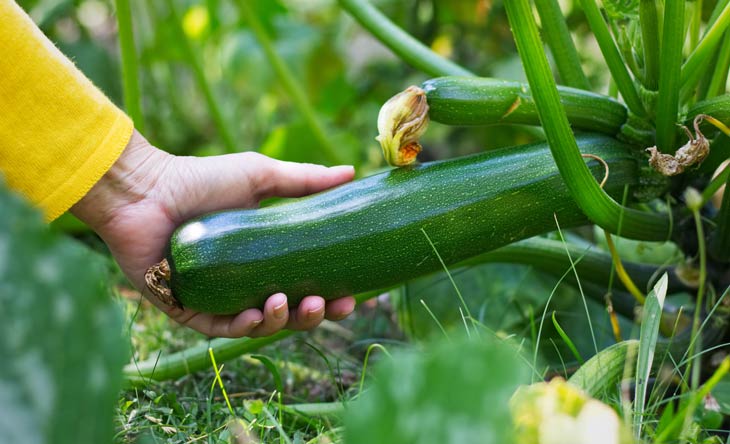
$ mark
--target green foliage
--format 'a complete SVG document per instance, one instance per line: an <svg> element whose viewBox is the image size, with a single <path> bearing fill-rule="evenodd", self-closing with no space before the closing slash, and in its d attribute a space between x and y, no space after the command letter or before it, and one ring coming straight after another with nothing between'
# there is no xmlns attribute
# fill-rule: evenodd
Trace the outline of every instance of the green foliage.
<svg viewBox="0 0 730 444"><path fill-rule="evenodd" d="M394 355L393 359L384 361L375 374L375 380L358 401L350 405L346 420L345 443L350 444L369 443L392 444L404 444L408 443L433 444L478 442L485 444L511 442L512 431L508 402L518 384L527 382L529 372L515 350L509 345L493 339L459 339L430 344L426 350L408 350Z"/></svg>
<svg viewBox="0 0 730 444"><path fill-rule="evenodd" d="M121 381L121 366L126 358L126 350L122 336L122 317L106 286L107 274L104 260L81 245L49 230L38 212L0 185L0 207L3 215L0 219L0 351L3 363L0 367L0 442L92 444L107 442L111 439L113 409Z"/></svg>

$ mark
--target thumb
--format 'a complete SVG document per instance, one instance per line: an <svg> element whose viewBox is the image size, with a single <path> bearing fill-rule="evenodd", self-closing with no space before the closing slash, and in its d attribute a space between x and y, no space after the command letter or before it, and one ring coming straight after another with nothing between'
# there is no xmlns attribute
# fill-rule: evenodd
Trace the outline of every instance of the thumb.
<svg viewBox="0 0 730 444"><path fill-rule="evenodd" d="M262 199L273 197L299 197L318 192L352 180L354 176L354 166L344 165L332 167L327 167L320 165L272 160L270 167L266 169L259 181L258 196Z"/></svg>

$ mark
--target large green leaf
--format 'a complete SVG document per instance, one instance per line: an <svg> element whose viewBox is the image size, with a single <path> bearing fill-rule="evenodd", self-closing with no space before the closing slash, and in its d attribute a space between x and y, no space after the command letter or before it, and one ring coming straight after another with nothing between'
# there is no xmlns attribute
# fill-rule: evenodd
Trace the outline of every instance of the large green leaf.
<svg viewBox="0 0 730 444"><path fill-rule="evenodd" d="M507 403L518 385L528 381L528 373L513 347L495 340L462 340L432 344L425 350L411 350L396 355L378 368L374 382L360 400L348 406L345 435L347 444L405 444L409 443L428 444L471 443L489 444L494 443L506 444L511 442L512 424Z"/></svg>
<svg viewBox="0 0 730 444"><path fill-rule="evenodd" d="M127 352L122 337L122 316L105 287L107 275L103 261L87 248L48 229L38 212L7 191L0 182L0 310L0 443L97 443L111 442L112 418L115 401L121 382L121 368Z"/></svg>

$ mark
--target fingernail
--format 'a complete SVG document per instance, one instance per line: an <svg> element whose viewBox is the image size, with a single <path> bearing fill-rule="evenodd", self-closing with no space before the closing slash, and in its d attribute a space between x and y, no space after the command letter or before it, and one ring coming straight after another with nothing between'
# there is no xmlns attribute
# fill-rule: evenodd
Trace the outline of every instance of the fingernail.
<svg viewBox="0 0 730 444"><path fill-rule="evenodd" d="M257 326L263 322L263 318L261 319L255 320L251 322L251 326L253 327Z"/></svg>
<svg viewBox="0 0 730 444"><path fill-rule="evenodd" d="M329 171L330 170L334 172L341 172L339 171L346 172L353 172L354 170L354 166L350 165L338 165L340 166L335 166L329 167Z"/></svg>
<svg viewBox="0 0 730 444"><path fill-rule="evenodd" d="M285 297L282 302L274 307L273 310L274 317L277 319L282 319L286 316L287 312L287 301Z"/></svg>
<svg viewBox="0 0 730 444"><path fill-rule="evenodd" d="M324 310L324 306L319 306L321 307L311 309L306 312L306 318L309 319L315 319L319 318Z"/></svg>

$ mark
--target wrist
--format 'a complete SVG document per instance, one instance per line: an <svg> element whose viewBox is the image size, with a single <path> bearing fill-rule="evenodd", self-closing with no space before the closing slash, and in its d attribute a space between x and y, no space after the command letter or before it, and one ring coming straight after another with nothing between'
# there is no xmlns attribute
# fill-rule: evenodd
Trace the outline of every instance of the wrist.
<svg viewBox="0 0 730 444"><path fill-rule="evenodd" d="M83 198L70 209L71 213L90 226L93 230L102 235L103 227L109 223L121 209L140 202L150 196L156 183L156 179L168 161L171 155L154 147L140 134L134 130L126 147L112 166L86 194Z"/></svg>

